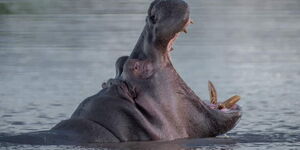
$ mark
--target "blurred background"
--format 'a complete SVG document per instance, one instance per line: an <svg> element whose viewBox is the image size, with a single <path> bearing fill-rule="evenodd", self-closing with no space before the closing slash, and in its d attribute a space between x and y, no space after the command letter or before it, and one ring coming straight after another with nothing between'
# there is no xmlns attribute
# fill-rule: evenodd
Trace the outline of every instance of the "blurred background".
<svg viewBox="0 0 300 150"><path fill-rule="evenodd" d="M85 98L94 94L101 89L101 83L114 76L115 71L114 64L118 57L130 54L143 28L147 9L151 1L131 0L122 1L110 0L0 0L0 135L9 135L24 132L47 130L63 119L67 119L79 104ZM207 81L211 80L216 86L220 100L224 100L236 94L242 97L239 103L243 108L243 116L237 127L226 135L230 137L241 138L246 142L233 145L234 149L270 148L275 149L295 149L300 147L300 100L300 0L228 0L224 1L188 0L191 10L191 16L195 23L189 27L189 33L181 35L175 44L172 57L175 67L182 77L203 100L208 99Z"/></svg>

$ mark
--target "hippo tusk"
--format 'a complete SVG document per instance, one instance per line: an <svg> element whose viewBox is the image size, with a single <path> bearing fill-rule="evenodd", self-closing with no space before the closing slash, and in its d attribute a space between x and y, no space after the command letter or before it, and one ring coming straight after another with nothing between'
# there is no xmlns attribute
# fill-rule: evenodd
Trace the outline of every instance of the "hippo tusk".
<svg viewBox="0 0 300 150"><path fill-rule="evenodd" d="M194 24L194 22L191 18L190 20L190 24Z"/></svg>
<svg viewBox="0 0 300 150"><path fill-rule="evenodd" d="M211 81L208 81L208 87L210 96L210 100L211 104L217 104L217 93L215 88Z"/></svg>
<svg viewBox="0 0 300 150"><path fill-rule="evenodd" d="M185 27L182 31L185 33L188 33L188 31Z"/></svg>
<svg viewBox="0 0 300 150"><path fill-rule="evenodd" d="M219 103L218 109L228 108L228 109L232 107L234 105L240 100L240 96L236 95L232 97L225 101L220 104Z"/></svg>

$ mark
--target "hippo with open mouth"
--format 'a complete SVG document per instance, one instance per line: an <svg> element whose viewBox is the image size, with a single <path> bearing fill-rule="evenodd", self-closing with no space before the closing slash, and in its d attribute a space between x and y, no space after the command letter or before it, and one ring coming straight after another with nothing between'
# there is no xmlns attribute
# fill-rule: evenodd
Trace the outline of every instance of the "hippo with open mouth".
<svg viewBox="0 0 300 150"><path fill-rule="evenodd" d="M29 144L74 144L97 143L158 140L172 140L180 138L196 138L213 137L225 133L233 128L237 123L241 117L241 108L235 103L240 99L239 96L234 96L226 101L221 103L217 101L217 94L213 84L209 81L210 103L203 102L186 84L176 71L171 62L169 53L173 50L174 42L181 32L187 32L187 27L192 22L189 15L189 8L186 2L179 0L156 0L150 5L146 19L146 24L136 45L130 56L123 56L118 59L116 63L116 77L102 84L102 90L98 93L84 100L78 107L69 119L62 121L48 131L33 132L14 136L5 137L1 137L0 141Z"/></svg>

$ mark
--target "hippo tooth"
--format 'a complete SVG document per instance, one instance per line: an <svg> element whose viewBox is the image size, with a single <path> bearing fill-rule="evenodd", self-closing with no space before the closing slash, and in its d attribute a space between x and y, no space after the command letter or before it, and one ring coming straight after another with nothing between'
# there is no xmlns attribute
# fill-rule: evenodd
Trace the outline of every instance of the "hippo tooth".
<svg viewBox="0 0 300 150"><path fill-rule="evenodd" d="M188 31L185 27L183 30L184 33L188 33Z"/></svg>
<svg viewBox="0 0 300 150"><path fill-rule="evenodd" d="M229 109L240 100L240 96L236 95L223 102L218 106L218 109L227 108Z"/></svg>
<svg viewBox="0 0 300 150"><path fill-rule="evenodd" d="M190 19L190 24L194 24L194 21Z"/></svg>
<svg viewBox="0 0 300 150"><path fill-rule="evenodd" d="M208 81L208 87L210 96L210 100L211 104L217 104L217 93L215 88L212 82L210 81Z"/></svg>

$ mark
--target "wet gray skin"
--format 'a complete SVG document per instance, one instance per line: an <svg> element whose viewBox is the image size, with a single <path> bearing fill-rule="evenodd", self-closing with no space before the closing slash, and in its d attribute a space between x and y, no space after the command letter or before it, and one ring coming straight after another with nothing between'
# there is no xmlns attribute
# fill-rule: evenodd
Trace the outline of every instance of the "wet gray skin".
<svg viewBox="0 0 300 150"><path fill-rule="evenodd" d="M171 52L173 42L182 30L183 31L188 26L190 22L188 5L183 0L155 0L150 6L146 20L146 24L140 37L133 51L130 56L124 56L119 58L116 63L116 77L107 81L102 85L103 89L99 93L84 100L78 107L72 115L70 119L62 121L50 130L0 138L1 141L31 144L75 144L138 141L157 140L171 140L181 138L194 138L213 137L224 133L233 128L241 117L241 111L239 106L237 105L225 111L213 108L201 100L186 84L178 74L171 63L169 53Z"/></svg>

